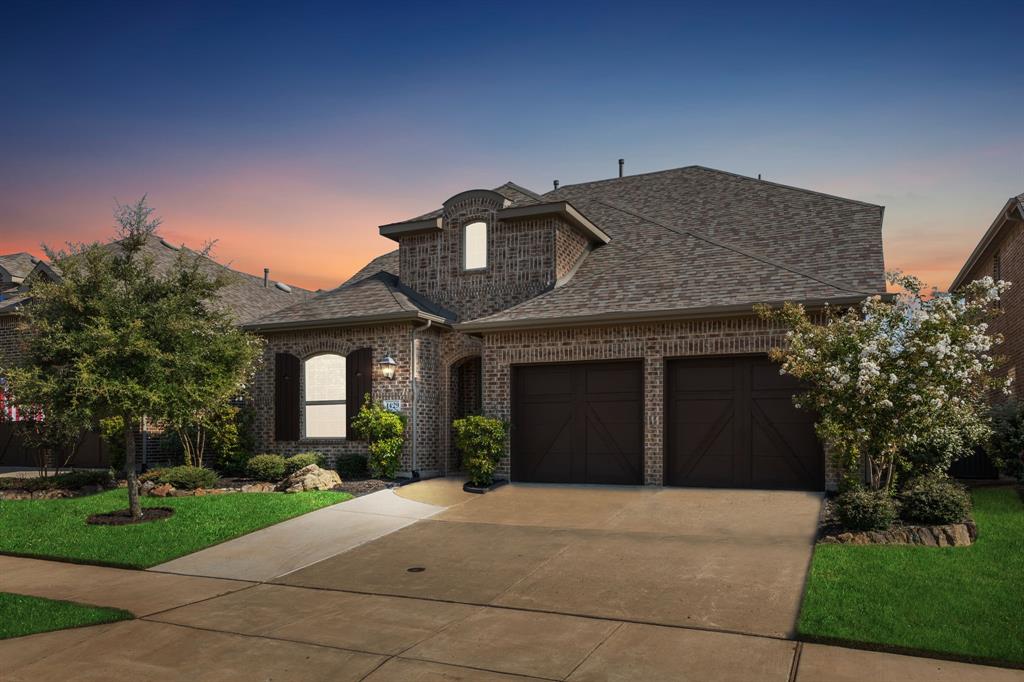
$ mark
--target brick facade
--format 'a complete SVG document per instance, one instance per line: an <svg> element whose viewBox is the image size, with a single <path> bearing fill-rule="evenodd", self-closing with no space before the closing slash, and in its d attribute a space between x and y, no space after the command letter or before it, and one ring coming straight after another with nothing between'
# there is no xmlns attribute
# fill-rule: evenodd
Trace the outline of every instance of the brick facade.
<svg viewBox="0 0 1024 682"><path fill-rule="evenodd" d="M17 316L13 315L4 315L0 317L0 362L13 362L20 354L18 341L17 322Z"/></svg>
<svg viewBox="0 0 1024 682"><path fill-rule="evenodd" d="M1006 363L998 370L1000 374L1012 372L1014 376L1014 390L1017 397L1024 397L1024 390L1020 385L1024 378L1024 221L1011 221L1005 224L997 236L981 255L974 267L970 270L964 281L970 282L988 276L1008 281L1013 284L1004 296L1002 303L1003 313L990 324L990 332L1004 336L1004 343L996 349L996 353L1005 357Z"/></svg>
<svg viewBox="0 0 1024 682"><path fill-rule="evenodd" d="M587 245L587 240L561 219L549 216L509 222L496 220L496 212L503 207L504 198L492 192L475 192L446 204L441 231L400 237L399 275L402 282L431 300L453 311L463 320L485 316L508 308L543 293L575 266ZM463 270L463 226L474 221L482 221L488 224L486 269Z"/></svg>

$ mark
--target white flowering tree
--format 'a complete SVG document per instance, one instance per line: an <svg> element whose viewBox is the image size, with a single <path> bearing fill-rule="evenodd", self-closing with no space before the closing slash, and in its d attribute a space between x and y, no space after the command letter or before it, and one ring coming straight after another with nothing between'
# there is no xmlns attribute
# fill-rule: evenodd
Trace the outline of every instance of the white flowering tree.
<svg viewBox="0 0 1024 682"><path fill-rule="evenodd" d="M772 358L781 363L780 372L799 378L807 390L793 399L798 408L815 411L817 432L844 475L854 475L863 463L870 488L891 490L898 467L906 464L907 454L926 449L939 454L933 466L941 469L989 435L988 400L994 390L1009 392L1009 379L998 379L991 374L997 362L991 351L1002 339L988 332L988 321L999 313L999 299L1010 283L985 278L971 283L954 294L923 295L920 280L895 272L887 278L903 291L892 299L874 296L846 310L829 309L814 317L798 304L786 304L781 309L757 308L759 315L788 327L786 347L772 350Z"/></svg>

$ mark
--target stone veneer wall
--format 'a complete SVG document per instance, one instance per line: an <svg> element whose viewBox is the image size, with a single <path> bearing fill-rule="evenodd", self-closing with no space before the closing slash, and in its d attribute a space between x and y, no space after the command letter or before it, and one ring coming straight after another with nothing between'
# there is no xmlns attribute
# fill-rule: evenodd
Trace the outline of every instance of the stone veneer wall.
<svg viewBox="0 0 1024 682"><path fill-rule="evenodd" d="M663 397L665 360L673 357L765 353L784 342L784 332L754 317L732 318L579 328L495 332L484 335L483 361L484 387L484 414L508 421L511 413L510 394L512 365L557 362L590 361L618 359L642 359L644 363L645 421L644 444L644 482L649 485L661 485L663 481ZM826 467L826 486L833 490L838 480L830 462ZM500 466L500 475L510 476L510 461L507 454Z"/></svg>

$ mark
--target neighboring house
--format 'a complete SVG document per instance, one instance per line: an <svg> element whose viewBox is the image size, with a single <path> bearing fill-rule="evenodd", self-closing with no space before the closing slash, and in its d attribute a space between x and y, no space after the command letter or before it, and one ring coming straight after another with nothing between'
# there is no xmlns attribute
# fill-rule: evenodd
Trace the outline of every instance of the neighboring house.
<svg viewBox="0 0 1024 682"><path fill-rule="evenodd" d="M21 286L38 262L37 258L26 252L21 252L12 254L0 255L0 294L14 290Z"/></svg>
<svg viewBox="0 0 1024 682"><path fill-rule="evenodd" d="M1017 378L1024 377L1024 193L1007 200L951 284L950 290L954 291L966 283L988 276L1012 282L1001 303L1004 313L991 322L991 332L1004 335L1004 343L999 350L1008 360L1001 370L1014 376L1014 391L1019 398L1022 394Z"/></svg>
<svg viewBox="0 0 1024 682"><path fill-rule="evenodd" d="M246 324L265 314L290 306L311 296L310 291L270 280L268 269L262 277L234 270L209 258L204 258L201 267L210 276L226 274L229 282L220 292L216 305L230 314L238 324ZM14 272L15 268L7 269L8 258L19 266L18 275L11 275L11 282L18 276L17 287L0 292L0 359L12 360L20 354L17 327L18 315L25 305L31 305L31 283L38 280L59 281L61 276L59 271L48 263L25 254L15 254L11 256L0 256L1 278L4 272ZM176 245L162 238L154 237L143 246L145 255L152 258L159 269L165 271L174 267L178 253L185 247ZM139 436L140 461L150 465L168 462L169 456L155 437L160 430L148 424L146 428ZM7 447L5 456L3 451L11 426L0 425L0 466L12 465L32 465L33 454L23 449ZM76 458L75 464L81 466L97 465L105 461L98 440L90 439L89 451Z"/></svg>
<svg viewBox="0 0 1024 682"><path fill-rule="evenodd" d="M541 196L510 182L493 190L474 189L454 195L429 214L378 229L399 248L375 259L342 285L246 324L268 338L265 361L253 384L259 450L288 454L313 449L332 457L366 453L366 444L352 436L350 421L367 393L410 418L401 469L424 476L458 471L450 427L453 418L477 412L509 422L510 446L499 473L518 481L824 489L827 464L809 417L790 404L795 384L768 361L767 350L784 342L784 333L753 316L754 303L848 304L885 291L880 206L694 166L561 187Z"/></svg>

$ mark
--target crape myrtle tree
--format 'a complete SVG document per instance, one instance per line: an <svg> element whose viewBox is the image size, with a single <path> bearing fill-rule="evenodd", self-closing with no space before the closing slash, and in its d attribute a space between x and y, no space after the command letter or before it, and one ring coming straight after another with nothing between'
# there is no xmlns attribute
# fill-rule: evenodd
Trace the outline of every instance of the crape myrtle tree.
<svg viewBox="0 0 1024 682"><path fill-rule="evenodd" d="M781 363L780 372L800 379L806 390L793 399L798 408L810 409L817 415L816 430L848 481L863 468L870 489L892 491L896 471L907 466L908 454L925 450L938 454L931 461L932 469L944 471L952 461L989 436L988 403L993 391L1009 392L1009 379L992 376L997 362L991 351L1003 339L988 332L988 321L999 313L999 299L1010 283L986 277L950 294L922 295L922 282L911 276L891 272L887 279L903 291L893 297L872 296L858 305L842 310L828 307L820 317L809 315L802 306L787 303L780 309L757 306L760 316L788 327L786 346L772 350L772 358Z"/></svg>
<svg viewBox="0 0 1024 682"><path fill-rule="evenodd" d="M141 519L136 470L135 436L144 417L166 424L183 425L189 415L199 419L242 390L262 349L259 339L242 331L214 304L219 291L228 281L228 273L212 276L200 267L211 246L199 252L180 251L173 268L159 268L144 247L159 225L144 197L135 203L115 209L116 240L109 244L68 245L64 251L45 251L62 275L61 283L35 283L21 322L26 352L17 366L5 370L16 402L37 406L46 415L67 411L88 417L92 424L111 417L121 419L130 514Z"/></svg>

